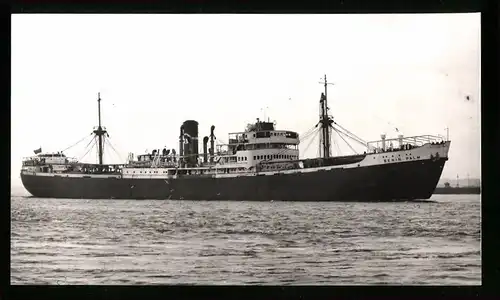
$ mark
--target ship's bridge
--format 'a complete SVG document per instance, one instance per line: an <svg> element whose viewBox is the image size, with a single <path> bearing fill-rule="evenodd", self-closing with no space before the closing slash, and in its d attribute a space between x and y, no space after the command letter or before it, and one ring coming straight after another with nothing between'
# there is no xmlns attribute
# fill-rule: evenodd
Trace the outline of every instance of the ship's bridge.
<svg viewBox="0 0 500 300"><path fill-rule="evenodd" d="M263 148L256 145L267 145L271 144L278 145L299 145L299 136L297 132L282 130L275 130L275 124L270 122L265 122L257 121L256 123L248 125L246 131L240 132L229 133L229 137L228 146L236 147L244 144L246 149L258 149Z"/></svg>
<svg viewBox="0 0 500 300"><path fill-rule="evenodd" d="M227 150L225 153L225 160L221 163L230 164L244 165L248 167L253 166L261 162L272 161L287 161L299 159L299 136L296 132L284 130L275 130L275 124L270 122L260 122L258 119L256 123L248 125L246 130L242 132L229 133L229 137L228 144L223 146L227 146Z"/></svg>

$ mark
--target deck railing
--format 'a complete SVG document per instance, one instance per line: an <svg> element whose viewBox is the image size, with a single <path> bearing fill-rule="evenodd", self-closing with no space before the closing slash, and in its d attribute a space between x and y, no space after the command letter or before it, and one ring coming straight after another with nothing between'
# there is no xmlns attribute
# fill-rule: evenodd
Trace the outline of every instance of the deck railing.
<svg viewBox="0 0 500 300"><path fill-rule="evenodd" d="M44 164L51 160L53 158L47 157L40 157L34 156L32 157L23 157L22 161L24 166L25 165L37 165ZM72 157L56 157L59 159L64 160L60 163L56 163L59 165L64 165L69 164L71 165L79 163L77 159Z"/></svg>
<svg viewBox="0 0 500 300"><path fill-rule="evenodd" d="M399 148L399 149L403 148L408 145L415 147L419 147L425 144L430 143L441 143L446 141L445 137L440 136L428 135L419 135L421 136L401 137L393 138L377 140L378 141L372 141L367 143L368 151L373 151L376 149L383 150Z"/></svg>

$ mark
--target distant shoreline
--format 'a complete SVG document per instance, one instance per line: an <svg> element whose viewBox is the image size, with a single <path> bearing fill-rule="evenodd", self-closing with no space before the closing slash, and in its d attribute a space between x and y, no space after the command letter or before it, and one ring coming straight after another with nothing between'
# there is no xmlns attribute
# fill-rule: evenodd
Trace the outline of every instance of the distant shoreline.
<svg viewBox="0 0 500 300"><path fill-rule="evenodd" d="M434 194L481 194L481 190L480 187L436 187Z"/></svg>

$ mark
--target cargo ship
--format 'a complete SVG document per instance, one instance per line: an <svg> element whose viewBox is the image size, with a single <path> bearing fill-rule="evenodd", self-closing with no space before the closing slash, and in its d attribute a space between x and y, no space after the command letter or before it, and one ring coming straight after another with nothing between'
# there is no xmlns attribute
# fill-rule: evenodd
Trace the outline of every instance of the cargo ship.
<svg viewBox="0 0 500 300"><path fill-rule="evenodd" d="M104 146L109 137L107 130L101 124L101 98L98 94L98 126L90 133L97 147L98 162L94 163L85 163L65 155L63 151L55 153L43 153L41 147L34 151L36 155L22 159L21 180L27 191L35 197L47 198L100 199L142 199L262 201L401 201L428 199L433 194L448 156L450 141L440 136L429 135L389 138L382 134L381 139L369 142L364 141L336 122L330 114L327 102L327 79L325 74L323 83L325 89L319 100L320 113L318 123L302 137L295 131L278 129L275 122L258 119L241 131L228 134L228 142L216 144L215 125L210 126L210 133L201 142L204 151L199 151L198 122L194 120L186 120L180 127L178 152L174 149L159 149L135 156L130 153L126 162L122 164L105 164L103 160ZM312 134L319 134L319 154L317 158L300 158L299 143ZM332 136L336 132L351 148L354 153L349 155L332 155ZM346 138L362 145L367 150L359 154L351 147Z"/></svg>

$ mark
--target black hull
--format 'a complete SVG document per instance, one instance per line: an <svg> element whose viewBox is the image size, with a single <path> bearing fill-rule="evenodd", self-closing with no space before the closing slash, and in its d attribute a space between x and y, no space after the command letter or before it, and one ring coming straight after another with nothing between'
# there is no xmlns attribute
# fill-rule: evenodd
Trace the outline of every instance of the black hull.
<svg viewBox="0 0 500 300"><path fill-rule="evenodd" d="M446 160L442 158L437 160L424 160L355 168L324 170L316 172L260 176L247 176L228 178L211 178L189 177L168 180L162 179L133 179L57 177L21 174L23 185L34 197L51 198L106 199L155 199L210 200L263 201L277 200L292 201L401 201L430 198L436 187Z"/></svg>

